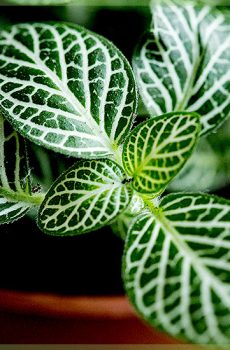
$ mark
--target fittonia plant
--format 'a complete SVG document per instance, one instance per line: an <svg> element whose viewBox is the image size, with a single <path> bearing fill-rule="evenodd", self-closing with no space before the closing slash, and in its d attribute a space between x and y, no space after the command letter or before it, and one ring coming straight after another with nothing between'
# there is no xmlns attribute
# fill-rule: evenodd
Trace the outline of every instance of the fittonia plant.
<svg viewBox="0 0 230 350"><path fill-rule="evenodd" d="M139 313L151 324L177 337L200 343L229 343L230 339L230 202L212 195L197 193L177 193L161 196L167 186L179 172L192 153L199 135L206 135L218 127L229 114L230 108L230 28L229 17L215 9L188 4L183 6L173 2L152 5L153 21L150 31L138 46L134 56L134 70L140 93L151 117L131 130L137 105L137 90L133 72L129 64L119 50L107 40L79 26L65 23L41 23L13 25L0 32L0 104L2 116L0 126L0 170L1 180L0 217L1 223L13 221L24 215L31 207L38 206L38 225L43 232L52 235L79 235L109 224L126 240L124 257L123 274L127 294ZM31 188L24 137L37 144L66 155L80 158L55 181L47 193L34 194ZM10 158L5 155L10 146Z"/></svg>

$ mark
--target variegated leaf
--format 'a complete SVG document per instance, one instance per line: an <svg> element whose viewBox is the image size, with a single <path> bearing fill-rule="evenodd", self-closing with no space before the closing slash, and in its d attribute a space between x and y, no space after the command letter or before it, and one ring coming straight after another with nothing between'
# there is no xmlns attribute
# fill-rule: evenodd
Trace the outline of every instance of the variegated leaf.
<svg viewBox="0 0 230 350"><path fill-rule="evenodd" d="M229 150L230 140L230 121L229 118L217 132L210 135L206 138L202 138L199 142L197 147L183 169L170 184L169 187L170 191L204 191L206 192L215 191L224 187L230 184L230 154Z"/></svg>
<svg viewBox="0 0 230 350"><path fill-rule="evenodd" d="M9 27L0 33L0 107L4 115L20 133L34 142L58 152L79 157L100 157L111 154L123 140L130 128L132 121L132 116L136 108L136 89L132 71L127 61L116 47L105 39L79 26L59 22L61 23L46 23L20 24Z"/></svg>
<svg viewBox="0 0 230 350"><path fill-rule="evenodd" d="M0 115L0 224L2 224L14 221L26 214L30 206L28 203L17 200L18 195L23 196L30 191L28 164L27 164L25 144L24 141Z"/></svg>
<svg viewBox="0 0 230 350"><path fill-rule="evenodd" d="M168 112L185 110L199 113L201 116L202 134L207 134L216 128L230 113L230 18L224 12L208 6L195 5L191 1L185 2L174 0L165 0L161 1L153 1L152 8L153 19L151 29L139 45L134 56L133 63L142 98L151 114L159 115Z"/></svg>
<svg viewBox="0 0 230 350"><path fill-rule="evenodd" d="M142 213L136 220L130 229L126 246L124 279L127 291L131 300L141 315L154 326L164 330L173 335L196 343L229 344L230 338L230 288L229 284L230 276L230 202L214 196L198 194L175 194L164 197L159 208L152 208L152 212Z"/></svg>
<svg viewBox="0 0 230 350"><path fill-rule="evenodd" d="M129 186L125 184L125 174L122 169L114 161L107 159L101 160L83 160L78 162L60 177L53 185L46 195L45 199L40 209L38 223L41 230L48 234L55 235L76 235L95 230L111 222L118 215L127 208L132 197L132 191Z"/></svg>
<svg viewBox="0 0 230 350"><path fill-rule="evenodd" d="M180 112L182 113L173 113L160 116L156 118L152 118L146 122L142 123L133 130L125 142L123 152L123 164L127 173L131 178L132 186L138 193L149 194L156 196L165 189L166 185L175 177L191 154L200 130L199 116L197 114Z"/></svg>

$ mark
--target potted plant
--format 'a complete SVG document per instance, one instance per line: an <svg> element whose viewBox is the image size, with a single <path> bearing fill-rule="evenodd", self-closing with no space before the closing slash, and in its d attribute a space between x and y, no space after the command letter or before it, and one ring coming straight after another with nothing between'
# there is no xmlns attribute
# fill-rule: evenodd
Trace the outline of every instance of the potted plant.
<svg viewBox="0 0 230 350"><path fill-rule="evenodd" d="M229 269L230 204L228 200L210 194L198 192L182 192L163 194L171 181L176 177L192 154L199 139L211 133L229 116L230 100L229 74L230 70L229 17L228 10L198 5L193 2L181 5L176 1L152 3L152 22L150 30L138 44L133 59L133 69L118 48L107 39L78 25L64 22L47 22L27 23L5 26L0 32L0 121L1 183L0 222L7 223L19 219L33 208L37 208L37 223L40 230L51 237L79 236L111 224L115 233L125 240L122 270L123 281L129 299L143 319L153 326L179 339L198 343L229 344L229 319L230 297L228 285ZM45 193L31 180L25 140L77 160L59 176ZM138 90L149 113L146 120L133 127L138 104ZM81 311L81 306L89 300L78 300L77 309ZM21 304L14 298L14 304L19 310ZM129 309L125 309L127 319L131 315ZM68 312L74 314L73 303ZM39 304L40 314L44 304Z"/></svg>

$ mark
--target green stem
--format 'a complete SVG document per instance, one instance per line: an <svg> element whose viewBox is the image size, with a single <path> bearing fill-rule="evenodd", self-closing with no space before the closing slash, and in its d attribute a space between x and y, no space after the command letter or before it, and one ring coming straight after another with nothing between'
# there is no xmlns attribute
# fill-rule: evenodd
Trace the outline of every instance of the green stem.
<svg viewBox="0 0 230 350"><path fill-rule="evenodd" d="M154 216L158 216L162 211L161 207L160 209L157 202L157 198L155 198L152 200L149 199L143 196L141 196L142 200L143 200L145 205L154 215ZM153 200L154 201L155 200L156 203L157 204L154 204Z"/></svg>
<svg viewBox="0 0 230 350"><path fill-rule="evenodd" d="M10 201L15 202L22 202L26 203L31 206L40 206L44 199L45 195L46 194L42 193L31 195L27 193L23 192L16 192L8 188L6 188L0 187L0 195L4 196L6 198Z"/></svg>

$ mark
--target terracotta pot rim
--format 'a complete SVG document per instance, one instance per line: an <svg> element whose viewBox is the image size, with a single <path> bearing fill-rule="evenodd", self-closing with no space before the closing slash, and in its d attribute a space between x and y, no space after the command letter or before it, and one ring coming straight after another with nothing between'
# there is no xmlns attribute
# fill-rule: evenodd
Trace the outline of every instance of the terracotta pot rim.
<svg viewBox="0 0 230 350"><path fill-rule="evenodd" d="M0 289L0 322L2 318L2 328L5 339L12 341L13 338L15 343L32 344L56 343L57 340L66 344L71 340L71 344L79 344L79 338L81 344L140 344L154 344L159 342L159 344L177 344L179 342L165 334L153 329L146 325L133 310L128 300L125 296L64 296L55 294L36 292L17 291ZM50 336L46 329L51 329L55 330L55 334ZM116 327L119 328L119 335L117 339ZM38 325L38 318L42 318L45 322L39 321L39 328ZM117 324L121 324L120 329ZM37 334L39 334L39 343L38 338ZM57 336L56 332L60 332Z"/></svg>
<svg viewBox="0 0 230 350"><path fill-rule="evenodd" d="M16 291L0 289L0 312L6 312L24 314L48 317L87 319L135 319L137 317L128 300L125 296L66 296L55 294L39 292Z"/></svg>

